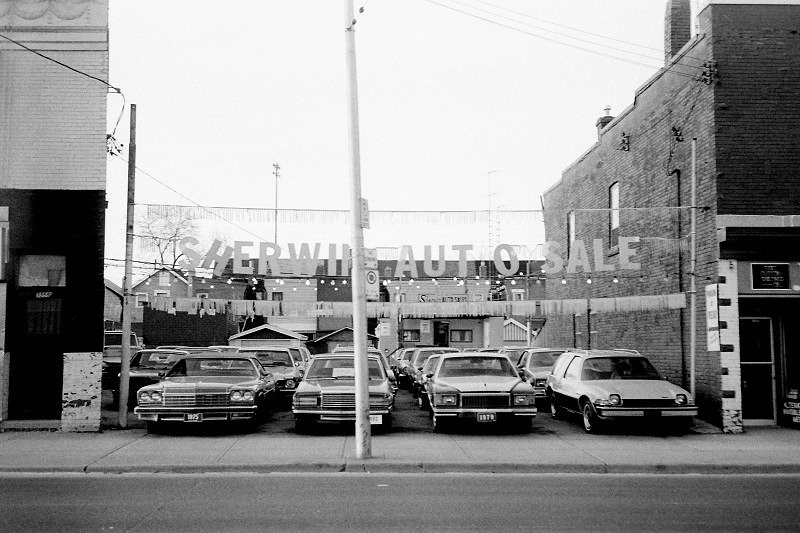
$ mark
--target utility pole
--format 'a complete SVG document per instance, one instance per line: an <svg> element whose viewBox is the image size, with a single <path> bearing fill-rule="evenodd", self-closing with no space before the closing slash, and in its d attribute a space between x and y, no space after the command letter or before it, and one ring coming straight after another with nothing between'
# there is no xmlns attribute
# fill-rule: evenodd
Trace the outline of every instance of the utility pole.
<svg viewBox="0 0 800 533"><path fill-rule="evenodd" d="M697 274L696 270L697 264L696 256L697 248L697 169L696 152L697 138L693 138L691 148L691 193L690 216L690 235L691 239L690 256L690 287L689 291L690 303L690 371L690 393L696 401L696 356L697 334L696 328L697 310L697 293L696 284Z"/></svg>
<svg viewBox="0 0 800 533"><path fill-rule="evenodd" d="M118 415L118 424L122 429L127 427L128 400L129 392L131 318L132 296L132 268L135 194L136 126L136 104L130 104L130 128L128 170L126 237L125 272L123 282L122 334L121 351L121 364L119 388Z"/></svg>
<svg viewBox="0 0 800 533"><path fill-rule="evenodd" d="M277 238L278 216L278 180L280 176L280 165L276 161L273 165L274 169L273 174L275 177L275 198L274 221L274 243L277 244Z"/></svg>
<svg viewBox="0 0 800 533"><path fill-rule="evenodd" d="M355 435L356 452L358 460L371 458L371 432L369 406L367 343L366 293L365 282L365 261L362 210L358 102L353 0L344 0L345 11L344 15L346 46L346 59L348 70L348 108L350 120L349 131L351 188L351 245L353 257L352 272L355 402Z"/></svg>

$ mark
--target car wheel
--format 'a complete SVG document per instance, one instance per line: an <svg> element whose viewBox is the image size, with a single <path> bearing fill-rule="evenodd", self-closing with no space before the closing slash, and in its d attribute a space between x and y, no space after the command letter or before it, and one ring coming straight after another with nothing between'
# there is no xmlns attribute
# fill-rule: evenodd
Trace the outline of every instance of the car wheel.
<svg viewBox="0 0 800 533"><path fill-rule="evenodd" d="M582 416L584 429L586 433L599 433L600 420L599 422L594 406L588 401L584 401L582 409Z"/></svg>
<svg viewBox="0 0 800 533"><path fill-rule="evenodd" d="M556 399L554 395L551 395L549 403L550 405L550 412L553 419L559 419L563 418L563 412L561 408L558 404Z"/></svg>

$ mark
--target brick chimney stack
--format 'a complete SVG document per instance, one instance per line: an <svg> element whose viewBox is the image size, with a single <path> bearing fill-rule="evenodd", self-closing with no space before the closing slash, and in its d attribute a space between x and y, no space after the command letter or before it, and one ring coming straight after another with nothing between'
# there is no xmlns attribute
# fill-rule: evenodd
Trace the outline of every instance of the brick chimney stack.
<svg viewBox="0 0 800 533"><path fill-rule="evenodd" d="M666 6L664 44L665 63L666 65L691 38L691 0L668 0Z"/></svg>
<svg viewBox="0 0 800 533"><path fill-rule="evenodd" d="M603 130L605 126L611 122L615 118L609 114L611 109L609 105L604 109L605 115L597 119L596 124L597 129L598 139L599 140Z"/></svg>

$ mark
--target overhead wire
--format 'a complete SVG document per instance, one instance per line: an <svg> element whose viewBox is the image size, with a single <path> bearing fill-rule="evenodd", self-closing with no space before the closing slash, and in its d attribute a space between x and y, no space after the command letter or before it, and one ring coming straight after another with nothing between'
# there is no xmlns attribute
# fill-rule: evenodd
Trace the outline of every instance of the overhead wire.
<svg viewBox="0 0 800 533"><path fill-rule="evenodd" d="M500 22L474 14L440 2L435 0L425 0L425 1L467 16L521 33L527 35L575 49L621 61L649 68L658 68L653 65L588 48L550 38L536 33L531 32ZM697 76L686 73L673 69L669 69L664 72L692 79L697 79ZM515 22L524 23L515 20Z"/></svg>

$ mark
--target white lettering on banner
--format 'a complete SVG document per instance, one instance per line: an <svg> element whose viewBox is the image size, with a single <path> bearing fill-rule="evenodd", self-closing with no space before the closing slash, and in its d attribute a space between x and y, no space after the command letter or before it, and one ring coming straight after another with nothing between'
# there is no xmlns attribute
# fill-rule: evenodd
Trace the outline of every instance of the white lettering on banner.
<svg viewBox="0 0 800 533"><path fill-rule="evenodd" d="M226 246L219 240L215 240L205 255L201 255L194 247L200 243L195 237L186 237L180 241L178 246L183 257L179 266L193 274L197 268L207 268L213 265L215 274L220 276L229 259L234 259L233 274L256 274L254 266L243 266L245 262L250 263L251 255L244 250L256 244L250 241L235 241L233 247ZM572 274L583 272L607 272L617 270L641 270L641 264L633 261L638 251L630 246L640 242L639 237L619 237L617 264L604 262L607 255L603 239L594 239L592 243L593 263L586 245L581 239L575 239L571 244L566 263L566 272ZM313 254L309 243L301 243L298 251L296 243L288 243L291 272L281 272L279 261L282 250L278 244L270 242L259 242L258 275L276 275L287 273L299 276L313 276L320 261L320 243L314 243ZM493 250L493 262L499 274L512 277L519 269L519 259L513 246L502 243ZM542 252L545 260L542 271L547 274L556 274L565 271L565 264L560 243L549 241L543 244ZM350 247L345 244L341 245L341 264L337 269L337 245L329 243L327 276L350 275ZM416 279L419 274L412 246L402 245L394 274L397 279L406 275ZM446 272L445 245L439 245L437 264L434 269L431 245L424 245L423 272L430 277L440 277ZM451 250L458 253L458 278L468 276L467 253L474 248L468 244L451 245ZM505 251L509 259L502 258Z"/></svg>

